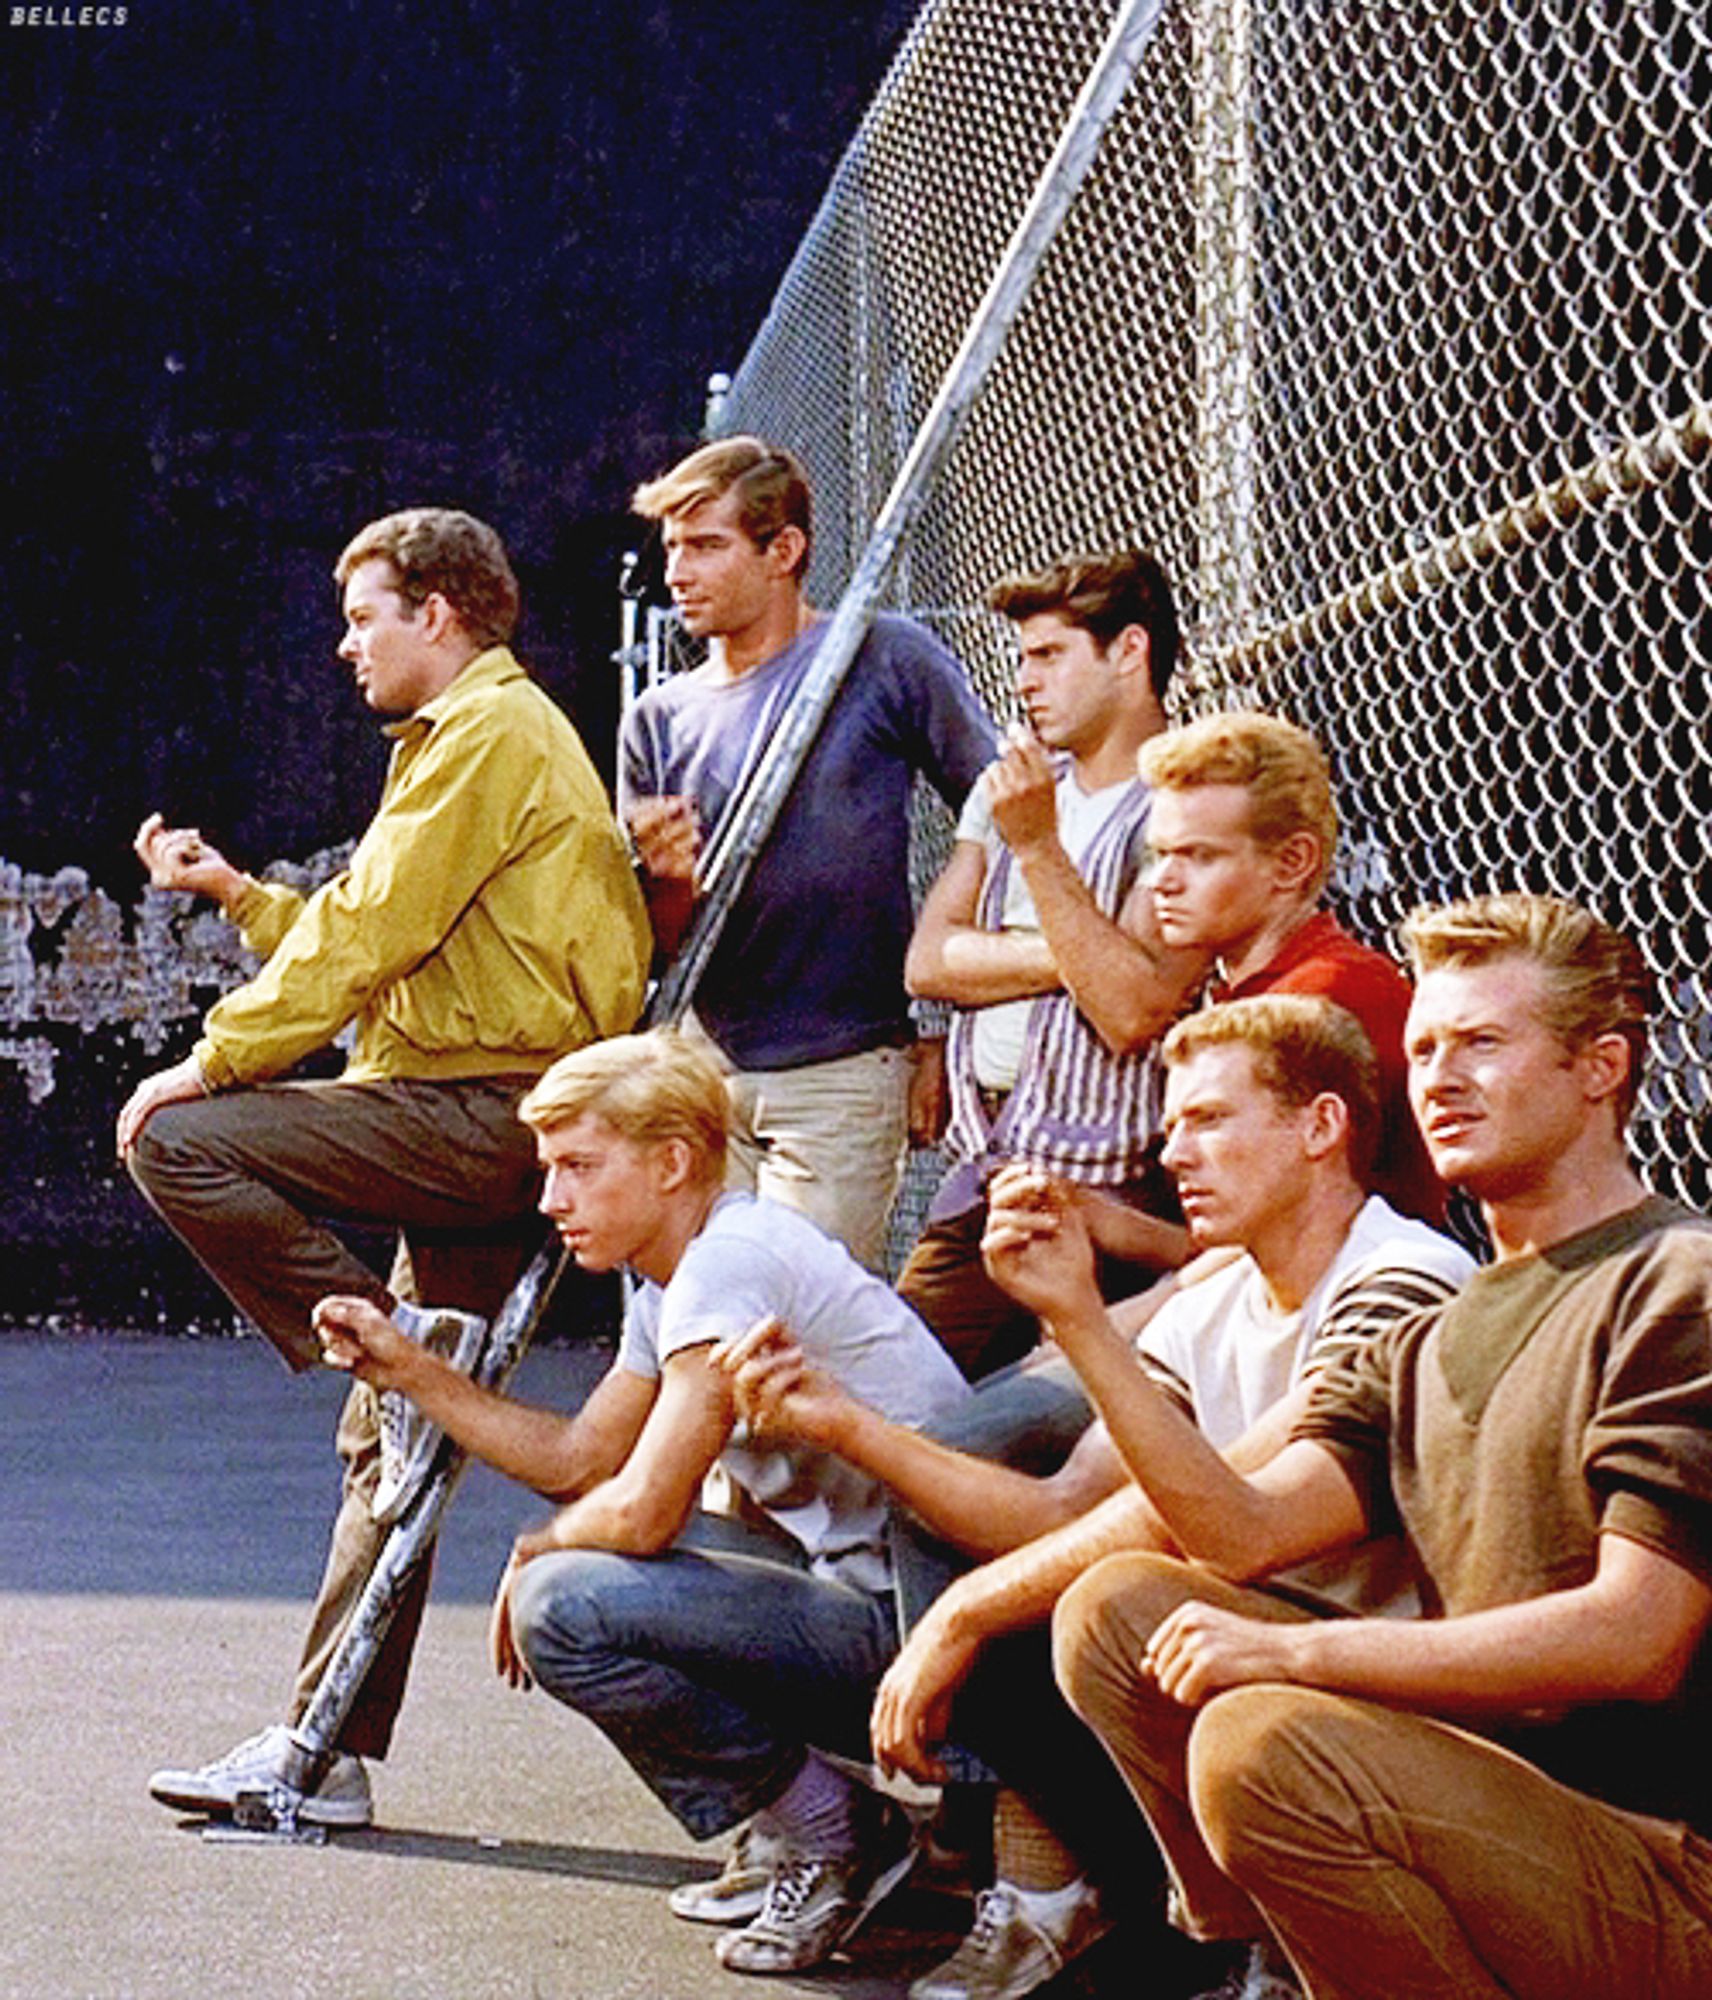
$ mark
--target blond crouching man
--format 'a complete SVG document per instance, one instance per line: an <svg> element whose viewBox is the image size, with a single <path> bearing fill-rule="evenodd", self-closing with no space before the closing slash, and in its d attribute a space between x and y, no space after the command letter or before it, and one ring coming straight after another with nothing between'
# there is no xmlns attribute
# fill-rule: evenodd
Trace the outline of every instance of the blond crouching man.
<svg viewBox="0 0 1712 2000"><path fill-rule="evenodd" d="M1205 1938L1273 1931L1314 2000L1685 1999L1712 1991L1712 1866L1706 1785L1689 1747L1705 1740L1712 1557L1712 1226L1646 1191L1627 1160L1623 1137L1644 1047L1648 978L1634 946L1574 904L1515 894L1420 913L1405 929L1418 980L1406 1032L1412 1103L1439 1174L1479 1199L1496 1254L1453 1303L1391 1328L1326 1376L1283 1452L1242 1479L1158 1398L1134 1470L1189 1562L1123 1556L1094 1570L1064 1598L1054 1623L1059 1681L1130 1781L1171 1864L1182 1922ZM1428 1615L1411 1621L1309 1619L1244 1586L1395 1520L1414 1549ZM1069 1314L1053 1330L1073 1350L1086 1332Z"/></svg>

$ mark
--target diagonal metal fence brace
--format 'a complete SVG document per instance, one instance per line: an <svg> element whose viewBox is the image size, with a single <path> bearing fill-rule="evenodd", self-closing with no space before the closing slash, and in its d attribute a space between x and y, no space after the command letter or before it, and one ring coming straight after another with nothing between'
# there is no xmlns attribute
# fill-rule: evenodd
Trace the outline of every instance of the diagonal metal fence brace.
<svg viewBox="0 0 1712 2000"><path fill-rule="evenodd" d="M297 1814L303 1799L316 1789L332 1758L338 1735L396 1614L405 1584L434 1541L443 1512L464 1470L467 1455L448 1438L442 1438L423 1486L390 1531L346 1629L324 1671L304 1716L292 1730L282 1772L284 1783L240 1798L235 1818L239 1832L274 1839L319 1838L319 1828L301 1834ZM551 1239L537 1252L495 1316L471 1376L485 1387L502 1389L526 1351L566 1262L566 1253Z"/></svg>
<svg viewBox="0 0 1712 2000"><path fill-rule="evenodd" d="M784 804L877 610L902 544L918 522L940 471L1006 339L1042 262L1093 165L1106 131L1121 106L1164 10L1164 0L1125 0L1023 214L874 524L869 540L791 708L725 822L707 858L697 910L679 952L659 983L650 1008L651 1021L669 1023L681 1017L703 975L730 911Z"/></svg>

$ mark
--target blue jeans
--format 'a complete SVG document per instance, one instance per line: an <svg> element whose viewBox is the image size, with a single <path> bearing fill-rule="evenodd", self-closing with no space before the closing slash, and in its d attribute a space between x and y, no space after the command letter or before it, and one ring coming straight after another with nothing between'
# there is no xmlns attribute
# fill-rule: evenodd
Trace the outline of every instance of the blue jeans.
<svg viewBox="0 0 1712 2000"><path fill-rule="evenodd" d="M708 1839L776 1800L801 1768L808 1744L865 1761L870 1755L868 1721L875 1688L898 1643L892 1598L816 1577L777 1540L740 1523L703 1516L666 1553L644 1558L588 1549L543 1556L525 1566L513 1585L511 1623L521 1652L540 1687L594 1722L692 1836Z"/></svg>
<svg viewBox="0 0 1712 2000"><path fill-rule="evenodd" d="M925 1435L970 1456L990 1460L1041 1478L1058 1470L1093 1418L1092 1406L1068 1361L1055 1350L1037 1349L1034 1354L977 1382L973 1394L922 1426ZM893 1514L890 1541L904 1630L912 1628L951 1580L971 1567L971 1559L898 1508Z"/></svg>

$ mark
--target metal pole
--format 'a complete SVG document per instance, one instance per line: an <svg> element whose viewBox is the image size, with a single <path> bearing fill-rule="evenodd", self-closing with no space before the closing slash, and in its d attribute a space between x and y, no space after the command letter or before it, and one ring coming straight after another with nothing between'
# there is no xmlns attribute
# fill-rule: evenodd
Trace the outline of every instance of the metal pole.
<svg viewBox="0 0 1712 2000"><path fill-rule="evenodd" d="M1254 681L1308 645L1328 645L1345 634L1436 593L1466 576L1489 568L1569 528L1589 515L1627 505L1643 492L1668 484L1681 471L1712 460L1712 402L1693 400L1683 414L1532 491L1492 513L1458 527L1420 550L1282 623L1259 630L1232 647L1210 655L1208 665L1235 684L1239 674L1252 693Z"/></svg>
<svg viewBox="0 0 1712 2000"><path fill-rule="evenodd" d="M672 1022L684 1012L709 962L721 931L872 621L902 543L918 521L934 483L1028 293L1032 281L1093 164L1106 130L1120 107L1163 13L1164 0L1126 0L1067 121L1066 126L885 501L858 564L793 704L706 859L700 898L687 935L653 998L651 1020Z"/></svg>
<svg viewBox="0 0 1712 2000"><path fill-rule="evenodd" d="M1256 281L1255 186L1252 135L1252 0L1206 0L1196 13L1196 289L1199 497L1198 662L1204 653L1230 646L1250 630L1255 600L1254 493Z"/></svg>
<svg viewBox="0 0 1712 2000"><path fill-rule="evenodd" d="M293 1727L283 1763L283 1782L239 1797L233 1815L237 1837L285 1840L317 1840L321 1829L301 1827L297 1814L303 1799L315 1790L331 1761L338 1736L396 1612L406 1580L436 1539L440 1519L466 1465L466 1453L443 1437L428 1479L390 1532L350 1620L299 1723ZM472 1374L483 1386L502 1389L526 1351L566 1261L566 1253L549 1241L537 1253L496 1314ZM233 1835L216 1826L207 1835L216 1840Z"/></svg>

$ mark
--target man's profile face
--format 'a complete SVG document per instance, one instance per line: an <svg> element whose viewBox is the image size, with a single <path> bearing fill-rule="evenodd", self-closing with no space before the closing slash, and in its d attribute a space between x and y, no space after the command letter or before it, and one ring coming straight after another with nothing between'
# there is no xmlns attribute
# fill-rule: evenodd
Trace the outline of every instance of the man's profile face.
<svg viewBox="0 0 1712 2000"><path fill-rule="evenodd" d="M1241 1043L1207 1047L1166 1069L1164 1122L1167 1137L1161 1161L1175 1179L1184 1217L1196 1248L1228 1244L1247 1249L1263 1242L1268 1229L1293 1216L1308 1155L1304 1144L1308 1118L1306 1108L1288 1106L1256 1076L1253 1052Z"/></svg>
<svg viewBox="0 0 1712 2000"><path fill-rule="evenodd" d="M1548 974L1525 957L1512 955L1479 966L1430 970L1418 982L1404 1030L1411 1104L1434 1167L1442 1179L1484 1201L1511 1199L1544 1181L1593 1116L1610 1115L1589 1098L1580 1063L1547 1022Z"/></svg>
<svg viewBox="0 0 1712 2000"><path fill-rule="evenodd" d="M777 565L742 525L740 496L734 489L665 520L662 533L666 556L666 580L684 627L697 637L720 637L742 632L765 616L778 588Z"/></svg>
<svg viewBox="0 0 1712 2000"><path fill-rule="evenodd" d="M634 1261L656 1234L664 1217L657 1175L659 1148L628 1139L597 1115L586 1114L537 1134L537 1153L545 1177L539 1205L580 1267L592 1271L608 1271Z"/></svg>
<svg viewBox="0 0 1712 2000"><path fill-rule="evenodd" d="M1260 844L1250 831L1251 805L1247 789L1235 784L1210 784L1155 791L1149 809L1147 840L1154 859L1149 878L1154 909L1162 934L1170 945L1228 953L1248 942L1275 913L1278 898L1273 851Z"/></svg>
<svg viewBox="0 0 1712 2000"><path fill-rule="evenodd" d="M1105 650L1086 629L1076 626L1056 611L1031 614L1018 625L1020 656L1015 684L1029 727L1047 748L1087 754L1097 750L1106 737L1119 707L1119 677Z"/></svg>
<svg viewBox="0 0 1712 2000"><path fill-rule="evenodd" d="M434 673L438 661L422 625L420 610L409 604L396 587L396 575L388 561L377 556L358 565L344 585L343 608L347 626L337 652L353 666L356 684L368 706L384 714L410 715L438 690Z"/></svg>

